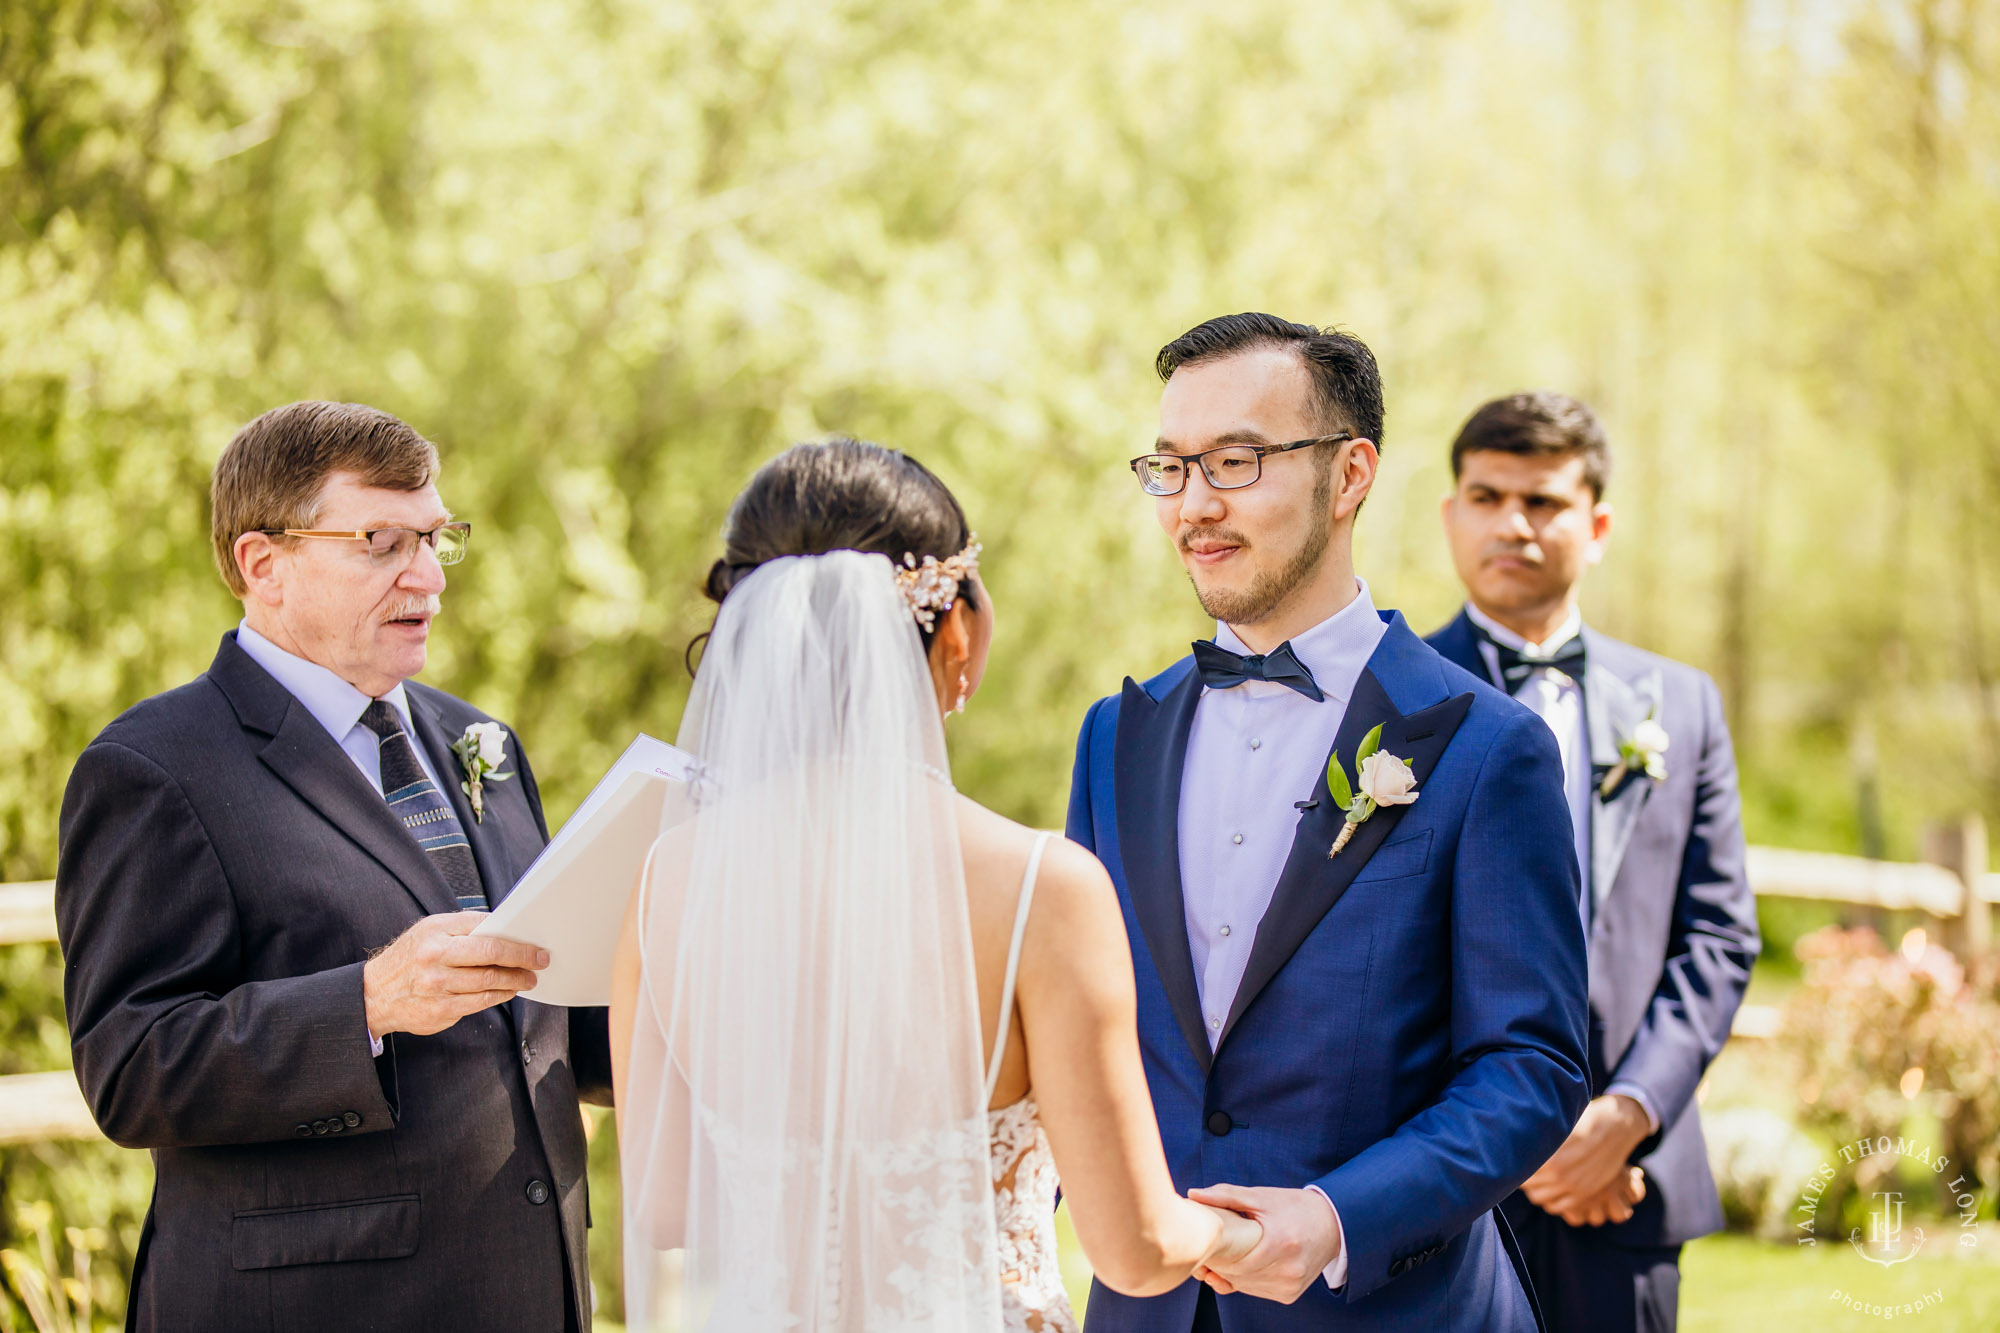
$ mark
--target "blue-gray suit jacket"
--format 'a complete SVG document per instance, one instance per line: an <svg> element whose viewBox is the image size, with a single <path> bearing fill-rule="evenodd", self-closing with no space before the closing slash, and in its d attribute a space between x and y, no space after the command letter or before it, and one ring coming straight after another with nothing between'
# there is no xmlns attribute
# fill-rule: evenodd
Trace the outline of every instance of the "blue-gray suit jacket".
<svg viewBox="0 0 2000 1333"><path fill-rule="evenodd" d="M1218 1298L1222 1325L1233 1333L1291 1330L1532 1330L1536 1324L1492 1210L1560 1145L1585 1103L1585 967L1575 862L1554 737L1528 709L1438 656L1390 612L1387 631L1359 680L1334 746L1351 774L1358 741L1380 722L1383 748L1410 761L1420 784L1415 804L1379 809L1335 860L1327 852L1343 820L1321 772L1214 1053L1200 1017L1181 894L1176 821L1187 741L1201 685L1189 659L1090 708L1079 739L1067 832L1101 857L1116 884L1133 948L1141 1048L1170 1169L1180 1190L1215 1183L1322 1188L1341 1215L1350 1268L1342 1291L1314 1282L1292 1306L1239 1295ZM1087 1317L1093 1333L1190 1329L1199 1288L1192 1282L1164 1296L1136 1300L1094 1287ZM1303 774L1269 799L1291 805L1316 775Z"/></svg>
<svg viewBox="0 0 2000 1333"><path fill-rule="evenodd" d="M1705 673L1584 628L1584 701L1595 783L1591 804L1590 1075L1593 1096L1617 1081L1639 1086L1661 1119L1661 1131L1641 1144L1632 1158L1648 1175L1648 1197L1630 1220L1601 1229L1605 1238L1627 1246L1674 1246L1721 1228L1723 1220L1693 1097L1704 1070L1726 1041L1760 947L1754 896L1747 879L1736 766L1719 692ZM1600 788L1619 760L1618 742L1651 713L1669 734L1664 781L1626 774L1607 797ZM1445 657L1486 679L1473 623L1463 613L1428 640Z"/></svg>

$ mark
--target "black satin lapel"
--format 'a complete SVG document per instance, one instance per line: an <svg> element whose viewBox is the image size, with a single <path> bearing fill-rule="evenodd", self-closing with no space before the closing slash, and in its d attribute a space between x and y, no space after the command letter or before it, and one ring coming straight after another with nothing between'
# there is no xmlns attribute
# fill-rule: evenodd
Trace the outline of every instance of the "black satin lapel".
<svg viewBox="0 0 2000 1333"><path fill-rule="evenodd" d="M1130 678L1125 681L1114 745L1114 781L1119 847L1126 883L1146 943L1180 1029L1205 1072L1213 1057L1202 1024L1199 997L1187 935L1178 852L1177 821L1187 743L1202 687L1197 673L1192 670L1158 703Z"/></svg>
<svg viewBox="0 0 2000 1333"><path fill-rule="evenodd" d="M429 702L414 693L405 692L416 734L465 832L475 858L489 906L497 908L511 890L515 877L490 826L475 820L468 797L463 789L463 775L459 758L450 748L453 738L447 735L443 722ZM495 812L488 806L489 817Z"/></svg>
<svg viewBox="0 0 2000 1333"><path fill-rule="evenodd" d="M454 898L441 875L402 823L391 813L380 792L373 789L348 756L303 705L294 701L260 755L263 762L300 796L400 881L426 913L457 911Z"/></svg>
<svg viewBox="0 0 2000 1333"><path fill-rule="evenodd" d="M1333 802L1323 767L1313 793L1317 804L1301 816L1292 847L1270 906L1258 927L1249 960L1218 1046L1227 1041L1242 1015L1337 902L1401 818L1405 806L1381 807L1361 825L1337 857L1327 855L1346 817ZM1354 787L1356 780L1352 759L1363 737L1378 724L1382 725L1381 749L1408 760L1416 777L1420 801L1425 782L1471 707L1473 696L1469 692L1407 716L1401 715L1371 671L1363 670L1333 746Z"/></svg>

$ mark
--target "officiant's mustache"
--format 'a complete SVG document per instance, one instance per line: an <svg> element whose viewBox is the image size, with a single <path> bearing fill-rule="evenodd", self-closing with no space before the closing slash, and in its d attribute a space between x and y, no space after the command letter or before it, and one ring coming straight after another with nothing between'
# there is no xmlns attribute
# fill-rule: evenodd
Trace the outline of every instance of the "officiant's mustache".
<svg viewBox="0 0 2000 1333"><path fill-rule="evenodd" d="M420 618L434 619L442 609L440 599L435 596L409 597L396 604L383 618L384 623Z"/></svg>

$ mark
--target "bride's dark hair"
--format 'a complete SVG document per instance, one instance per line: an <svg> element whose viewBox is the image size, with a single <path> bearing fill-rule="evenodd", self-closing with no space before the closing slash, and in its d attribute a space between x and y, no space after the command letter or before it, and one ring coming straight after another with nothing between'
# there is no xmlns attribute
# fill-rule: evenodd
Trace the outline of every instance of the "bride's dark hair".
<svg viewBox="0 0 2000 1333"><path fill-rule="evenodd" d="M837 437L824 442L796 444L757 470L733 503L724 526L724 555L712 565L704 585L705 594L719 605L739 581L763 563L780 557L850 550L878 553L901 565L905 556L950 558L971 542L971 532L957 499L929 469L902 452L853 438ZM958 593L969 609L977 609L975 589L967 584ZM933 632L919 627L927 651Z"/></svg>

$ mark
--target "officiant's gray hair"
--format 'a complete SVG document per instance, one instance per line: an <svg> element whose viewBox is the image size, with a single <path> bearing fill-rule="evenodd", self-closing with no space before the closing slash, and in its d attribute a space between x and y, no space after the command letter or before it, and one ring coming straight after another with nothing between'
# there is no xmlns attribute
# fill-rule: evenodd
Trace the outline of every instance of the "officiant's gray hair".
<svg viewBox="0 0 2000 1333"><path fill-rule="evenodd" d="M719 605L734 585L764 562L782 557L851 550L883 554L896 564L931 556L943 561L964 551L972 536L962 508L950 490L924 465L903 452L846 436L794 445L758 469L733 503L724 527L725 554L711 566L703 591ZM968 583L957 592L970 609L977 609L976 589ZM927 649L933 632L919 623L919 631Z"/></svg>
<svg viewBox="0 0 2000 1333"><path fill-rule="evenodd" d="M435 445L391 414L359 404L304 400L267 411L240 429L215 464L211 487L212 540L218 568L233 594L241 599L248 592L233 551L238 538L246 532L314 527L326 482L336 473L354 473L363 486L413 492L436 480L440 467Z"/></svg>

